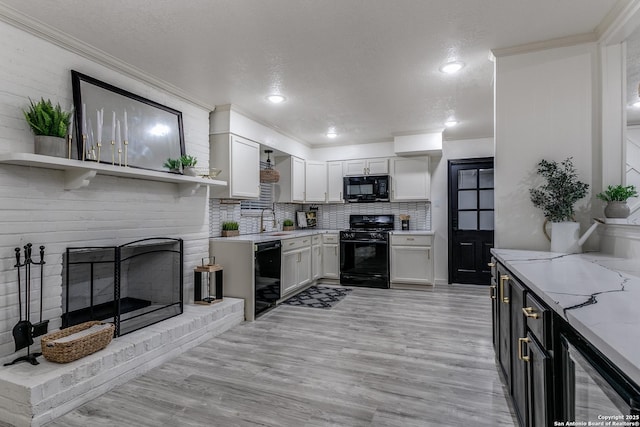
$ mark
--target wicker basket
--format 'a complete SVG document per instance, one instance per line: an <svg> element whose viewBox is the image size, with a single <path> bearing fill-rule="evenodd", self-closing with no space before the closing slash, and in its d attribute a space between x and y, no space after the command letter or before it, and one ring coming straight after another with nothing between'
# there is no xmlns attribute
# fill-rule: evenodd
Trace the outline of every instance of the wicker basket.
<svg viewBox="0 0 640 427"><path fill-rule="evenodd" d="M109 324L108 328L83 336L77 339L62 343L53 341L87 329L94 325L106 324L100 321L91 321L69 327L56 332L49 333L41 338L42 355L49 361L60 363L66 363L71 362L105 348L112 340L115 328L114 324Z"/></svg>

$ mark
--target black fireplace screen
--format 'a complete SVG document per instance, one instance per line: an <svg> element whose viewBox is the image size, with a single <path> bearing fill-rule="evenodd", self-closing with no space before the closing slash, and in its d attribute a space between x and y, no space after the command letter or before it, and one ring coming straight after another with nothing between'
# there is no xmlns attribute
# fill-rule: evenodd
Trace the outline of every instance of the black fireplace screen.
<svg viewBox="0 0 640 427"><path fill-rule="evenodd" d="M101 320L115 323L115 336L123 335L183 313L183 239L161 238L150 238L112 247L94 247L68 248L65 254L64 267L65 298L63 307L62 326L64 328L92 320Z"/></svg>

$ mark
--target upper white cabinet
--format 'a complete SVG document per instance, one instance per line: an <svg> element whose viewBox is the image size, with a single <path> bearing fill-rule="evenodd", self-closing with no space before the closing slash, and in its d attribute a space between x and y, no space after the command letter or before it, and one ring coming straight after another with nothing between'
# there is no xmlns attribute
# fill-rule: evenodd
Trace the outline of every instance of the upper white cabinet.
<svg viewBox="0 0 640 427"><path fill-rule="evenodd" d="M391 201L399 202L400 201L425 201L430 199L430 187L429 156L423 157L400 157L391 159L392 167L391 179L392 185L392 190Z"/></svg>
<svg viewBox="0 0 640 427"><path fill-rule="evenodd" d="M276 202L285 203L304 203L305 199L306 176L305 169L305 160L292 156L282 158L277 158L275 168L280 174L280 179L278 183L274 184L275 196L274 198Z"/></svg>
<svg viewBox="0 0 640 427"><path fill-rule="evenodd" d="M389 160L386 158L379 158L375 159L367 159L347 160L343 162L344 167L343 171L345 176L374 175L384 175L389 174Z"/></svg>
<svg viewBox="0 0 640 427"><path fill-rule="evenodd" d="M333 202L344 202L343 195L343 161L334 161L332 162L327 162L327 197L326 201L330 203Z"/></svg>
<svg viewBox="0 0 640 427"><path fill-rule="evenodd" d="M222 198L232 198L245 199L258 198L260 191L259 173L260 167L260 144L230 133L210 135L210 167L220 169L221 173L217 178L228 182L228 187L212 188L211 197Z"/></svg>
<svg viewBox="0 0 640 427"><path fill-rule="evenodd" d="M325 162L317 161L306 161L305 172L305 181L306 185L305 202L317 202L322 203L326 201L327 195L327 165Z"/></svg>

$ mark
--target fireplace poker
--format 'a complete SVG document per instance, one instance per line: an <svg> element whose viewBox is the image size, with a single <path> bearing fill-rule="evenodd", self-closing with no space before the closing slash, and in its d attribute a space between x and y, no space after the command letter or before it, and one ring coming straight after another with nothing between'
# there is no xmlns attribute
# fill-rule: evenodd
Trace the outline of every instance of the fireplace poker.
<svg viewBox="0 0 640 427"><path fill-rule="evenodd" d="M49 320L43 320L43 289L44 267L45 262L44 259L44 252L45 246L40 246L40 262L36 263L34 262L32 263L40 265L40 305L39 309L40 315L40 321L32 325L33 328L32 337L37 337L46 334L48 331L48 326Z"/></svg>

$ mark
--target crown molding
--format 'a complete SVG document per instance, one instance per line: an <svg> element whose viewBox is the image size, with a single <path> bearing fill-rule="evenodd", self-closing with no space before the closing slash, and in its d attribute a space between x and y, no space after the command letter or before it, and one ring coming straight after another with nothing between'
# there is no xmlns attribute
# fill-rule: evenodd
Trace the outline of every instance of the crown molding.
<svg viewBox="0 0 640 427"><path fill-rule="evenodd" d="M571 46L580 44L598 42L598 35L594 32L586 33L557 38L510 47L494 49L491 50L492 54L497 58L502 57L539 51L555 48Z"/></svg>
<svg viewBox="0 0 640 427"><path fill-rule="evenodd" d="M621 43L636 29L640 26L640 0L620 0L596 28L596 32L600 42L607 45Z"/></svg>
<svg viewBox="0 0 640 427"><path fill-rule="evenodd" d="M126 75L143 83L148 84L191 104L209 111L213 111L215 107L192 96L179 88L113 56L93 46L63 32L14 9L0 2L0 20L12 26L59 47L112 70Z"/></svg>

